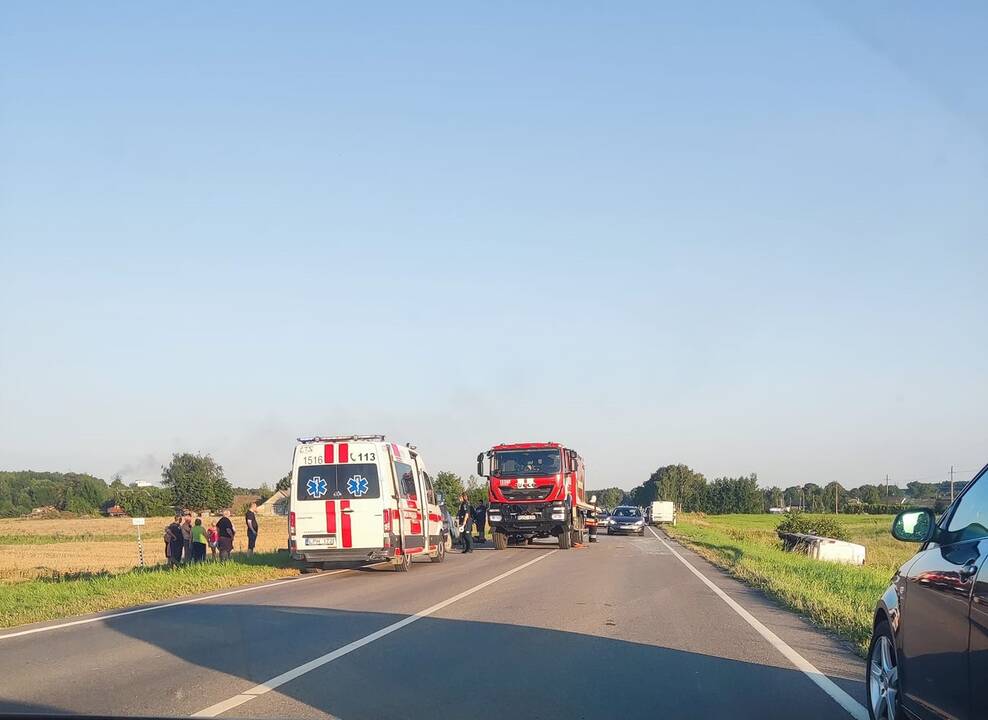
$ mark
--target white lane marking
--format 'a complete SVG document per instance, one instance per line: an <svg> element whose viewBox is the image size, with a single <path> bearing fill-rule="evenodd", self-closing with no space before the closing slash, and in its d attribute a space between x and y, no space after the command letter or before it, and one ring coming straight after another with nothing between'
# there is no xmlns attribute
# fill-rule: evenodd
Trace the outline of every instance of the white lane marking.
<svg viewBox="0 0 988 720"><path fill-rule="evenodd" d="M650 532L658 540L695 575L797 668L818 686L856 720L869 720L869 715L866 709L807 660L699 571L650 527Z"/></svg>
<svg viewBox="0 0 988 720"><path fill-rule="evenodd" d="M207 718L216 716L270 691L288 682L331 662L419 620L429 616L444 608L548 557L558 551L552 550L482 583L350 643L298 666L228 699L210 706L193 714L191 717Z"/></svg>
<svg viewBox="0 0 988 720"><path fill-rule="evenodd" d="M217 593L211 595L183 600L88 618L0 635L0 641L12 638L97 622L125 616L154 611L233 595L276 587L282 585L351 571L350 567L330 572L288 579L255 586Z"/></svg>

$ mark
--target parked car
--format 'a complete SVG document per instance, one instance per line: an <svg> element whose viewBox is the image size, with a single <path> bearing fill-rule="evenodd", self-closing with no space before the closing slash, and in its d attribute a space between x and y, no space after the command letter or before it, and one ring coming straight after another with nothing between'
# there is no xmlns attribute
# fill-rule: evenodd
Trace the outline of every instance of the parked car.
<svg viewBox="0 0 988 720"><path fill-rule="evenodd" d="M629 506L618 506L610 517L610 521L607 531L609 535L613 534L628 533L636 533L643 536L645 533L645 519L641 508Z"/></svg>
<svg viewBox="0 0 988 720"><path fill-rule="evenodd" d="M988 717L988 692L981 683L988 677L988 565L984 562L988 554L988 466L984 467L937 521L933 510L912 508L899 513L893 522L892 535L900 540L922 543L919 551L897 571L876 609L866 671L869 714L873 720L895 720L902 717L971 719Z"/></svg>

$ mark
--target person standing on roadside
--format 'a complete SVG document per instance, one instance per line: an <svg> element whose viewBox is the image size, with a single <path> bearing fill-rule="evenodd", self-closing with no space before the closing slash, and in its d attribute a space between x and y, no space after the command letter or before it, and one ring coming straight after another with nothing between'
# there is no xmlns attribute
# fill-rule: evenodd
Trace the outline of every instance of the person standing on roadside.
<svg viewBox="0 0 988 720"><path fill-rule="evenodd" d="M216 529L215 522L211 522L209 527L206 531L206 535L212 558L215 559L217 553L218 533Z"/></svg>
<svg viewBox="0 0 988 720"><path fill-rule="evenodd" d="M216 527L218 535L218 543L219 557L220 561L229 560L233 545L235 530L231 519L229 510L224 510L221 517L217 522Z"/></svg>
<svg viewBox="0 0 988 720"><path fill-rule="evenodd" d="M184 543L181 525L182 515L176 515L172 523L167 526L164 533L166 558L169 566L175 567L181 562Z"/></svg>
<svg viewBox="0 0 988 720"><path fill-rule="evenodd" d="M478 533L478 543L482 544L486 544L485 532L487 513L487 508L485 502L482 500L475 510L475 522Z"/></svg>
<svg viewBox="0 0 988 720"><path fill-rule="evenodd" d="M256 514L257 506L257 502L251 502L245 516L245 521L248 539L248 555L253 555L258 532L258 523Z"/></svg>
<svg viewBox="0 0 988 720"><path fill-rule="evenodd" d="M202 524L202 518L196 518L191 530L192 562L199 563L204 561L206 556L206 546L207 542L206 531Z"/></svg>
<svg viewBox="0 0 988 720"><path fill-rule="evenodd" d="M469 553L473 552L472 543L472 533L474 518L474 510L470 504L467 494L463 492L457 515L457 520L460 527L460 532L463 543L463 553Z"/></svg>
<svg viewBox="0 0 988 720"><path fill-rule="evenodd" d="M181 525L181 531L183 542L183 550L182 561L188 563L192 561L191 546L192 517L191 513L186 512L183 517Z"/></svg>

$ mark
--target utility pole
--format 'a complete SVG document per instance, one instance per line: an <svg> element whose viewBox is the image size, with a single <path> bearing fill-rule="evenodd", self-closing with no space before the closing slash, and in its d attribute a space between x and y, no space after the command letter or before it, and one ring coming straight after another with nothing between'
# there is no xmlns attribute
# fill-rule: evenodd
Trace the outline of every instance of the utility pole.
<svg viewBox="0 0 988 720"><path fill-rule="evenodd" d="M890 488L889 487L889 476L887 473L885 477L886 493L887 498L889 495Z"/></svg>
<svg viewBox="0 0 988 720"><path fill-rule="evenodd" d="M952 504L954 497L954 466L951 464L949 474L950 472L950 500Z"/></svg>
<svg viewBox="0 0 988 720"><path fill-rule="evenodd" d="M839 486L837 482L835 480L835 514L839 514L838 499L838 492Z"/></svg>

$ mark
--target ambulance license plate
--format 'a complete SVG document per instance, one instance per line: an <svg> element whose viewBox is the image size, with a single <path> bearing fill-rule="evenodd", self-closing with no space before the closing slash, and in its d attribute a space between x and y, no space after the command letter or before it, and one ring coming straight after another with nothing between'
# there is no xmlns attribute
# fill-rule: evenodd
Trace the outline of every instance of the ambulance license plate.
<svg viewBox="0 0 988 720"><path fill-rule="evenodd" d="M537 519L537 516L533 514L525 514L521 515L518 515L517 518L519 520L533 520Z"/></svg>
<svg viewBox="0 0 988 720"><path fill-rule="evenodd" d="M335 546L336 542L336 538L332 537L317 537L313 538L306 538L305 541L307 546L320 545L331 546Z"/></svg>

